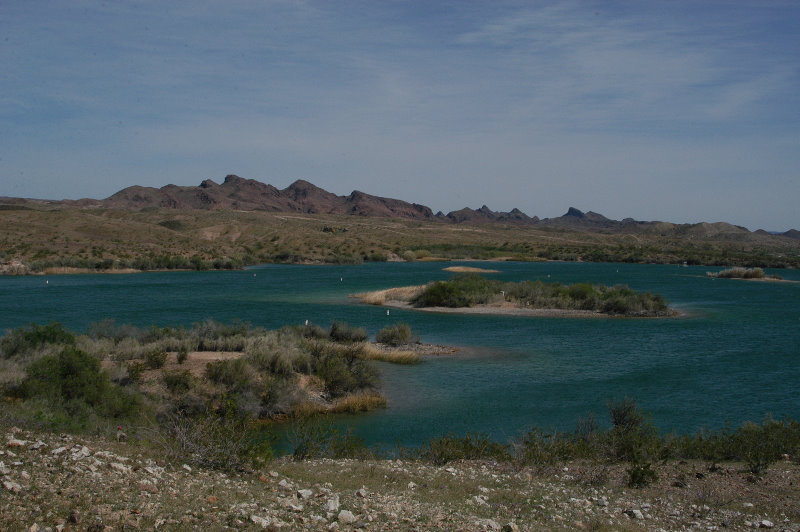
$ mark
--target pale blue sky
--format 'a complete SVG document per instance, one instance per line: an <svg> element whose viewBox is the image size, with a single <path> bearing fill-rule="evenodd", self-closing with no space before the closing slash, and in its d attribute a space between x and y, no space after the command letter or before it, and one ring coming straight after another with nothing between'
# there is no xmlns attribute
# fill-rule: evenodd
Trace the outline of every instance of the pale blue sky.
<svg viewBox="0 0 800 532"><path fill-rule="evenodd" d="M104 198L127 186L197 185L206 177L219 181L229 172L284 188L300 177L339 195L357 190L422 203L442 212L485 204L498 211L518 207L530 215L559 216L571 206L617 218L656 219L676 222L727 221L753 229L785 230L800 224L800 3L763 1L522 2L478 1L147 1L129 2L0 0L0 195L45 198Z"/></svg>

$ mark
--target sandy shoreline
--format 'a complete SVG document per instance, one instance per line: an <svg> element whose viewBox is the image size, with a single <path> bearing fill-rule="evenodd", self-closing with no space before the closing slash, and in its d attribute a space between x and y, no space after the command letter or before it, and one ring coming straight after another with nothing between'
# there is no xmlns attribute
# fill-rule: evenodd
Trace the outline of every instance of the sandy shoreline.
<svg viewBox="0 0 800 532"><path fill-rule="evenodd" d="M382 306L434 313L481 315L520 316L543 317L582 318L627 318L631 316L612 315L594 311L567 309L543 309L518 307L512 304L500 305L486 305L471 307L460 307L456 308L448 307L414 307L408 303L390 300L385 302ZM674 315L664 316L658 316L658 318L667 317L677 317L681 314L676 311Z"/></svg>

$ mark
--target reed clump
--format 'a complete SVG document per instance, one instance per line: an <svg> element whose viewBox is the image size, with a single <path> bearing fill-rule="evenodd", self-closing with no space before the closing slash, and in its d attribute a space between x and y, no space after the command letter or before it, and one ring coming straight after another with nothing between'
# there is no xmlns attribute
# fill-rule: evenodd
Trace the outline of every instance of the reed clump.
<svg viewBox="0 0 800 532"><path fill-rule="evenodd" d="M373 305L383 305L390 301L405 302L410 302L420 294L428 285L417 285L413 286L397 287L370 292L356 294L352 297L359 298L362 302Z"/></svg>
<svg viewBox="0 0 800 532"><path fill-rule="evenodd" d="M362 357L367 360L374 360L398 364L408 365L421 363L420 354L412 350L398 349L387 349L377 346L368 344L363 347Z"/></svg>
<svg viewBox="0 0 800 532"><path fill-rule="evenodd" d="M374 390L370 390L344 396L334 401L332 405L328 411L334 413L354 413L365 412L386 407L388 403L386 397Z"/></svg>

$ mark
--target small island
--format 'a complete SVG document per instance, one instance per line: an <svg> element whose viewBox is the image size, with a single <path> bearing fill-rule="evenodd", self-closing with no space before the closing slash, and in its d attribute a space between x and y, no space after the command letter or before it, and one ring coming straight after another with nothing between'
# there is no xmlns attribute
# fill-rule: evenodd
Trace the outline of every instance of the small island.
<svg viewBox="0 0 800 532"><path fill-rule="evenodd" d="M611 287L602 284L580 283L568 285L557 282L528 281L508 282L487 279L477 274L459 274L446 281L437 281L423 285L393 288L379 291L357 294L353 296L368 304L412 308L431 311L448 312L579 317L675 317L678 313L669 307L663 297L657 294L637 292L625 286L618 285Z"/></svg>
<svg viewBox="0 0 800 532"><path fill-rule="evenodd" d="M715 272L706 272L706 276L712 278L720 278L739 279L754 280L777 281L783 281L782 277L775 275L767 275L762 268L758 267L753 268L735 267Z"/></svg>

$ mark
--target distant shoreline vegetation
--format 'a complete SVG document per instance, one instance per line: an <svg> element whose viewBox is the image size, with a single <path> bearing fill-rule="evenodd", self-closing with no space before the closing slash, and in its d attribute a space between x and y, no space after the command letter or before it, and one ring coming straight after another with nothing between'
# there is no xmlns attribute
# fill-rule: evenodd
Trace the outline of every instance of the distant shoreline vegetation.
<svg viewBox="0 0 800 532"><path fill-rule="evenodd" d="M388 301L404 302L415 308L451 308L456 309L482 307L489 309L515 309L573 311L596 313L612 316L641 317L663 317L677 315L661 295L634 291L626 286L618 285L610 287L602 284L580 283L567 285L557 282L530 281L508 282L488 279L476 274L457 274L448 281L436 281L423 286L399 288L357 295L362 301L372 304L384 304Z"/></svg>

